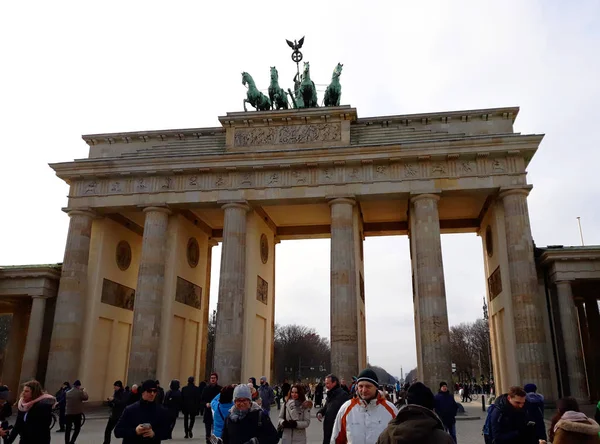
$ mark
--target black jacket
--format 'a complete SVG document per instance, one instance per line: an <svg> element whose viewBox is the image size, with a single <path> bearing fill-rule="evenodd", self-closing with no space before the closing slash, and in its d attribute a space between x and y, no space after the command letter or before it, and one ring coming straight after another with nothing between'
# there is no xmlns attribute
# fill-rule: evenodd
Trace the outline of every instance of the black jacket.
<svg viewBox="0 0 600 444"><path fill-rule="evenodd" d="M203 389L202 393L201 398L203 405L210 404L215 397L219 394L222 388L220 385L216 384L214 385L208 385ZM210 424L213 422L212 412L211 408L205 408L204 413L204 422Z"/></svg>
<svg viewBox="0 0 600 444"><path fill-rule="evenodd" d="M118 420L126 407L128 398L127 393L122 388L115 391L113 395L113 400L108 403L111 408L110 419Z"/></svg>
<svg viewBox="0 0 600 444"><path fill-rule="evenodd" d="M257 438L260 444L277 444L279 439L275 428L267 415L260 407L256 406L256 409L251 411L242 419L234 422L229 415L225 421L222 434L222 439L224 444L245 444L253 438Z"/></svg>
<svg viewBox="0 0 600 444"><path fill-rule="evenodd" d="M331 437L337 414L341 407L350 397L338 384L336 387L328 391L325 405L316 413L323 415L323 432L324 430L323 444L330 444Z"/></svg>
<svg viewBox="0 0 600 444"><path fill-rule="evenodd" d="M508 400L508 396L505 394L497 398L495 404L496 407L491 414L491 430L493 439L495 444L538 444L539 440L536 437L536 432L535 421L528 416L527 407L519 409L514 408ZM531 420L535 425L527 425Z"/></svg>
<svg viewBox="0 0 600 444"><path fill-rule="evenodd" d="M194 415L198 415L200 408L200 389L193 383L188 383L188 385L182 388L181 392L182 394L182 409L183 413Z"/></svg>
<svg viewBox="0 0 600 444"><path fill-rule="evenodd" d="M450 425L456 423L456 417L458 406L455 401L454 397L449 391L445 392L440 391L436 394L434 399L435 407L435 412L439 417L445 425Z"/></svg>
<svg viewBox="0 0 600 444"><path fill-rule="evenodd" d="M17 436L20 436L20 444L51 444L50 428L52 409L54 402L54 398L39 401L32 406L27 413L27 417L25 419L25 412L19 410L15 424L7 441L9 443L14 442Z"/></svg>
<svg viewBox="0 0 600 444"><path fill-rule="evenodd" d="M135 393L132 391L129 392L127 396L126 403L128 405L134 404L136 402L140 401L141 397L141 391L140 393L141 388L138 388L138 391Z"/></svg>
<svg viewBox="0 0 600 444"><path fill-rule="evenodd" d="M165 395L164 406L168 411L172 417L177 417L182 409L182 392L178 389L176 390L168 390Z"/></svg>
<svg viewBox="0 0 600 444"><path fill-rule="evenodd" d="M170 435L170 424L167 411L160 405L155 402L150 402L142 400L126 407L116 425L114 432L115 437L119 438L123 438L122 444L137 444L135 443L154 444L159 443L163 440L169 439ZM135 430L137 426L145 423L150 423L155 434L153 439L144 438L136 434Z"/></svg>

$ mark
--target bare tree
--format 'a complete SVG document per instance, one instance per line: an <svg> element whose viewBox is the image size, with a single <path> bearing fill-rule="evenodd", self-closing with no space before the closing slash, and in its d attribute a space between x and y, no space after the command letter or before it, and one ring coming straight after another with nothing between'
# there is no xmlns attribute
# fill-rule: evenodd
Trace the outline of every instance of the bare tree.
<svg viewBox="0 0 600 444"><path fill-rule="evenodd" d="M207 341L206 355L205 374L206 376L210 375L210 373L214 371L214 361L215 343L216 321L216 315L217 311L214 309L209 319L207 333L208 336Z"/></svg>
<svg viewBox="0 0 600 444"><path fill-rule="evenodd" d="M485 320L479 319L472 323L464 323L450 327L450 344L451 358L456 367L456 376L459 381L469 381L475 379L480 383L483 376L483 380L487 380L491 374L491 369L489 339L490 338L488 324Z"/></svg>
<svg viewBox="0 0 600 444"><path fill-rule="evenodd" d="M277 382L287 378L293 380L299 379L323 377L330 371L330 364L331 354L328 340L318 335L315 329L294 324L282 326L275 325L275 377Z"/></svg>

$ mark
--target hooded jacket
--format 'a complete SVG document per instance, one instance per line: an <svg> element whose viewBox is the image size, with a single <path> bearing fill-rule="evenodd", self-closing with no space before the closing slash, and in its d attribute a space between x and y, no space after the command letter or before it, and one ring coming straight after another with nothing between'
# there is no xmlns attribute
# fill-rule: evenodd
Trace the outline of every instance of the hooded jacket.
<svg viewBox="0 0 600 444"><path fill-rule="evenodd" d="M454 444L454 442L448 433L444 432L444 426L440 418L432 411L419 405L409 404L404 407L399 411L397 416L389 423L387 427L380 435L376 444Z"/></svg>
<svg viewBox="0 0 600 444"><path fill-rule="evenodd" d="M213 432L215 436L221 438L224 425L225 421L229 414L229 411L234 405L233 401L229 403L220 403L220 393L212 400L211 405L213 416Z"/></svg>
<svg viewBox="0 0 600 444"><path fill-rule="evenodd" d="M367 402L358 397L352 399L344 403L337 414L331 438L331 444L340 444L344 443L355 444L366 444L375 442L391 420L396 417L398 411L396 407L377 391L377 397Z"/></svg>
<svg viewBox="0 0 600 444"><path fill-rule="evenodd" d="M536 436L538 439L546 440L547 438L544 420L544 398L542 394L531 392L526 394L526 403L525 407L529 416L529 420L534 421L536 424L535 428L536 432Z"/></svg>
<svg viewBox="0 0 600 444"><path fill-rule="evenodd" d="M282 444L302 444L307 442L306 431L310 424L310 408L303 407L303 402L290 399L279 412L279 425L283 425L284 421L296 421L296 426L293 428L284 428L282 439Z"/></svg>
<svg viewBox="0 0 600 444"><path fill-rule="evenodd" d="M555 427L555 431L553 444L577 444L600 443L599 433L600 427L596 421L586 417L583 413L568 411L563 416L558 422Z"/></svg>

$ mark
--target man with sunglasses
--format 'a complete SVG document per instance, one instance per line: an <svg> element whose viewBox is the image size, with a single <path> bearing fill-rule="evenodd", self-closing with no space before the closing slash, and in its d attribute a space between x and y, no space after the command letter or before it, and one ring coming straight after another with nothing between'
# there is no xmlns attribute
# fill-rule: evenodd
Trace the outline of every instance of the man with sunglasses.
<svg viewBox="0 0 600 444"><path fill-rule="evenodd" d="M169 416L163 406L155 402L158 390L158 387L155 380L146 380L141 387L141 399L125 408L115 428L114 435L118 438L123 438L122 444L150 443L154 444L170 438L170 427Z"/></svg>

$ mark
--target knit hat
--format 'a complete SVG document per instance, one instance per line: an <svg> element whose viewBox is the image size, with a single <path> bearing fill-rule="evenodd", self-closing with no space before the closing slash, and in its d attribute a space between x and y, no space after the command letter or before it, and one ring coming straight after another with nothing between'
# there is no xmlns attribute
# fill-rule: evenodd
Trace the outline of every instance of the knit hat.
<svg viewBox="0 0 600 444"><path fill-rule="evenodd" d="M408 404L413 404L422 406L432 410L434 409L434 396L431 390L425 385L421 382L416 382L408 388L407 394L407 398Z"/></svg>
<svg viewBox="0 0 600 444"><path fill-rule="evenodd" d="M118 380L113 384L113 385L120 388L123 388L123 384L122 381Z"/></svg>
<svg viewBox="0 0 600 444"><path fill-rule="evenodd" d="M362 381L370 382L371 383L377 387L379 386L378 378L375 372L371 369L367 368L360 372L360 373L357 379L357 383L361 382Z"/></svg>
<svg viewBox="0 0 600 444"><path fill-rule="evenodd" d="M145 392L154 389L156 390L158 387L156 381L152 380L147 380L142 383L141 392Z"/></svg>
<svg viewBox="0 0 600 444"><path fill-rule="evenodd" d="M531 383L527 384L524 387L525 392L528 393L534 392L534 394L537 390L537 386L535 384Z"/></svg>
<svg viewBox="0 0 600 444"><path fill-rule="evenodd" d="M252 398L251 392L250 388L246 385L244 384L240 384L235 387L233 394L233 399L235 400L236 399L243 398L251 400Z"/></svg>
<svg viewBox="0 0 600 444"><path fill-rule="evenodd" d="M439 386L440 390L443 386L447 386L447 383L445 381L441 381L443 382L440 382Z"/></svg>

